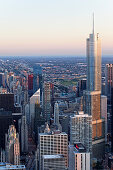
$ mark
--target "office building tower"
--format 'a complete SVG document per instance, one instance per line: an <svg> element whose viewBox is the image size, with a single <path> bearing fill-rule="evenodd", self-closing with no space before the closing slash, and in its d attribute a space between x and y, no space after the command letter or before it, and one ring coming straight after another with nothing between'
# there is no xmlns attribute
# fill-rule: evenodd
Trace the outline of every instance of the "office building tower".
<svg viewBox="0 0 113 170"><path fill-rule="evenodd" d="M100 119L101 115L101 91L84 91L84 94L83 99L84 97L83 102L84 100L83 106L84 112L88 114L88 115L92 115L92 120L96 120Z"/></svg>
<svg viewBox="0 0 113 170"><path fill-rule="evenodd" d="M30 97L33 95L33 74L29 74L31 75L28 75L28 93Z"/></svg>
<svg viewBox="0 0 113 170"><path fill-rule="evenodd" d="M58 126L59 126L59 107L57 101L54 105L54 124Z"/></svg>
<svg viewBox="0 0 113 170"><path fill-rule="evenodd" d="M4 73L0 73L0 87L5 87L5 78Z"/></svg>
<svg viewBox="0 0 113 170"><path fill-rule="evenodd" d="M33 93L35 93L40 87L41 100L42 98L42 67L39 65L34 65L33 70Z"/></svg>
<svg viewBox="0 0 113 170"><path fill-rule="evenodd" d="M24 108L24 112L26 117L26 121L29 126L30 122L30 107L29 103L27 104L26 104Z"/></svg>
<svg viewBox="0 0 113 170"><path fill-rule="evenodd" d="M5 87L8 87L8 72L6 68L5 70L5 74L4 72L5 80Z"/></svg>
<svg viewBox="0 0 113 170"><path fill-rule="evenodd" d="M10 125L11 125L13 121L12 113L13 112L9 111L0 110L0 148L5 149L5 134L7 133L9 126Z"/></svg>
<svg viewBox="0 0 113 170"><path fill-rule="evenodd" d="M64 132L68 134L69 134L70 124L69 125L70 118L71 117L67 114L61 114L63 115L59 115L59 121L61 125L62 129L62 132Z"/></svg>
<svg viewBox="0 0 113 170"><path fill-rule="evenodd" d="M96 91L101 91L101 45L100 41L99 34L95 35L94 30L94 18L93 21L93 29L92 34L90 34L88 39L87 40L87 66L88 64L87 73L87 90L89 91L93 91L98 90Z"/></svg>
<svg viewBox="0 0 113 170"><path fill-rule="evenodd" d="M44 82L43 93L43 114L46 120L47 122L48 120L48 124L50 122L51 114L51 87L49 82Z"/></svg>
<svg viewBox="0 0 113 170"><path fill-rule="evenodd" d="M49 169L55 170L53 169L58 170L67 170L67 169L65 165L65 159L64 155L43 155L42 158L42 170L51 170Z"/></svg>
<svg viewBox="0 0 113 170"><path fill-rule="evenodd" d="M87 40L87 90L88 91L84 92L84 110L86 114L92 115L92 157L95 158L99 159L103 157L105 149L105 123L104 119L101 118L101 45L99 35L98 33L95 37L94 28L94 18L93 20L93 30L92 34L90 34L88 39Z"/></svg>
<svg viewBox="0 0 113 170"><path fill-rule="evenodd" d="M28 128L26 120L26 116L22 116L21 123L21 152L28 152Z"/></svg>
<svg viewBox="0 0 113 170"><path fill-rule="evenodd" d="M113 88L111 88L111 151L113 154Z"/></svg>
<svg viewBox="0 0 113 170"><path fill-rule="evenodd" d="M65 159L65 166L68 167L68 137L66 133L62 132L62 133L59 131L50 132L48 128L45 129L47 130L43 133L39 133L39 170L43 170L41 169L42 161L42 156L45 155L58 155L60 154L64 155Z"/></svg>
<svg viewBox="0 0 113 170"><path fill-rule="evenodd" d="M107 125L108 127L107 118L107 96L101 95L101 117L104 118L105 122L105 140L107 143L107 128L108 130Z"/></svg>
<svg viewBox="0 0 113 170"><path fill-rule="evenodd" d="M83 96L83 91L87 89L86 88L87 79L84 78L84 79L79 80L78 87L78 96Z"/></svg>
<svg viewBox="0 0 113 170"><path fill-rule="evenodd" d="M45 125L45 120L42 115L42 108L41 108L39 103L37 102L35 105L35 114L34 127L35 138L35 142L38 143L38 136L39 130L41 126L41 125Z"/></svg>
<svg viewBox="0 0 113 170"><path fill-rule="evenodd" d="M98 158L100 158L104 155L105 151L105 119L101 117L101 92L99 91L85 91L84 94L84 109L85 113L89 114L87 115L92 115L92 153L93 157ZM97 151L98 149L98 153Z"/></svg>
<svg viewBox="0 0 113 170"><path fill-rule="evenodd" d="M19 165L20 163L20 153L19 138L19 134L17 133L16 132L15 126L14 125L10 125L8 130L8 134L5 135L5 144L6 158L7 162L15 165Z"/></svg>
<svg viewBox="0 0 113 170"><path fill-rule="evenodd" d="M105 94L107 97L110 104L111 98L111 89L113 86L113 64L106 64L105 71Z"/></svg>
<svg viewBox="0 0 113 170"><path fill-rule="evenodd" d="M0 108L2 108L6 111L10 111L14 112L14 94L12 93L1 93L0 96Z"/></svg>
<svg viewBox="0 0 113 170"><path fill-rule="evenodd" d="M81 143L76 143L73 145L69 145L69 170L90 170L90 152L87 152L83 144Z"/></svg>
<svg viewBox="0 0 113 170"><path fill-rule="evenodd" d="M70 116L70 143L73 144L76 142L81 142L86 148L86 149L88 152L92 152L92 116L88 115L89 114L84 114L84 112L80 111L82 112L78 112L78 114L73 116Z"/></svg>
<svg viewBox="0 0 113 170"><path fill-rule="evenodd" d="M35 104L38 102L40 105L40 89L38 89L30 98L30 119L32 128L34 131L34 126L35 112Z"/></svg>

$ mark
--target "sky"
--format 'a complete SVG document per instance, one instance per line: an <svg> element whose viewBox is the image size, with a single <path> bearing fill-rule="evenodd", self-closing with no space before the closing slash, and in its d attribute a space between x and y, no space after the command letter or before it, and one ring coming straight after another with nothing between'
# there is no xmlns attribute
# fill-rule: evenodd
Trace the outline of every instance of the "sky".
<svg viewBox="0 0 113 170"><path fill-rule="evenodd" d="M0 56L55 56L59 55L73 56L71 55L78 56L85 56L86 52L86 39L92 31L92 14L94 11L95 17L95 32L99 33L101 38L102 46L102 55L113 55L113 0L0 0Z"/></svg>

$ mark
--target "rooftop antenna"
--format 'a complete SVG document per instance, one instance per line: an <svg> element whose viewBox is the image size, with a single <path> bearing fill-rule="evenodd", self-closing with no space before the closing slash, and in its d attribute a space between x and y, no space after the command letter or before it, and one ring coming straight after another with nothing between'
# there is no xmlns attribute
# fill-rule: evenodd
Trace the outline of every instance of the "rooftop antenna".
<svg viewBox="0 0 113 170"><path fill-rule="evenodd" d="M94 12L93 14L93 35L94 33Z"/></svg>

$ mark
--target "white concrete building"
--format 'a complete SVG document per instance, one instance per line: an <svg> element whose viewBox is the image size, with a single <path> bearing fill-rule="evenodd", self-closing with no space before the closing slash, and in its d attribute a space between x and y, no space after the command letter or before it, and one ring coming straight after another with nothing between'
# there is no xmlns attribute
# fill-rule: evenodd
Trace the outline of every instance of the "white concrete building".
<svg viewBox="0 0 113 170"><path fill-rule="evenodd" d="M62 133L59 131L54 131L56 132L40 133L39 134L39 170L43 170L41 169L42 161L42 156L45 155L57 155L61 154L64 155L65 159L65 166L68 167L68 135L66 133Z"/></svg>
<svg viewBox="0 0 113 170"><path fill-rule="evenodd" d="M70 116L70 143L73 144L76 142L79 142L83 143L83 144L86 148L88 152L91 152L92 150L92 116L91 116L87 114L83 114L85 113L81 111L79 112L77 113L79 114L72 116Z"/></svg>
<svg viewBox="0 0 113 170"><path fill-rule="evenodd" d="M67 169L65 165L65 159L64 155L43 155L42 158L42 170L51 170L49 169L54 170L54 169L57 170L66 170Z"/></svg>
<svg viewBox="0 0 113 170"><path fill-rule="evenodd" d="M90 170L90 153L88 152L86 152L86 150L84 146L80 143L76 143L73 145L69 145L69 170Z"/></svg>

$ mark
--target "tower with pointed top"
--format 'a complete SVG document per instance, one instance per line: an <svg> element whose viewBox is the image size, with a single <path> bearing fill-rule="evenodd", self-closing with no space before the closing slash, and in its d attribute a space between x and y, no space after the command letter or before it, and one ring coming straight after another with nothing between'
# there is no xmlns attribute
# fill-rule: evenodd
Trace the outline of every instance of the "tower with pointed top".
<svg viewBox="0 0 113 170"><path fill-rule="evenodd" d="M87 40L87 66L88 64L87 69L87 90L90 91L101 91L101 42L99 36L99 34L96 34L95 36L94 27L94 13L93 16L93 27L92 34L90 34L88 39Z"/></svg>
<svg viewBox="0 0 113 170"><path fill-rule="evenodd" d="M83 102L84 112L88 114L88 115L92 115L92 156L90 157L94 158L101 159L103 156L105 152L105 120L102 118L101 113L101 45L100 41L99 34L95 35L94 28L94 15L93 17L93 29L92 34L90 34L88 39L87 40L87 81L87 89L88 90L84 91L83 100L84 98Z"/></svg>

